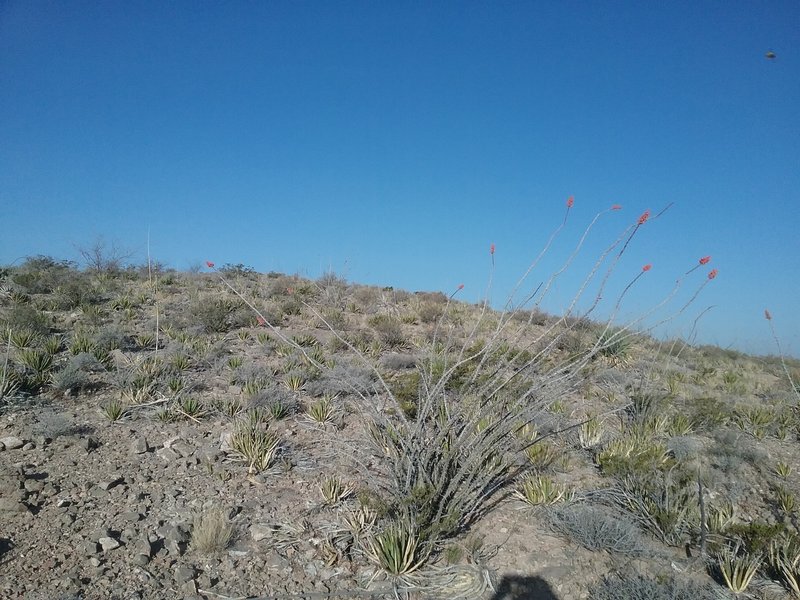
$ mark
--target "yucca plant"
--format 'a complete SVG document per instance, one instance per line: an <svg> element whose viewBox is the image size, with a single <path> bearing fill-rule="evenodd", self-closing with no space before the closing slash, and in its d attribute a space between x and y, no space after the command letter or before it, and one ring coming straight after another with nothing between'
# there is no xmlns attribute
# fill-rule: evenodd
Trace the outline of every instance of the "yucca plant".
<svg viewBox="0 0 800 600"><path fill-rule="evenodd" d="M53 335L46 338L42 343L42 350L52 355L56 355L61 351L63 342L60 336Z"/></svg>
<svg viewBox="0 0 800 600"><path fill-rule="evenodd" d="M192 418L196 418L203 415L203 407L201 402L194 396L186 396L181 400L180 405L181 412L185 415Z"/></svg>
<svg viewBox="0 0 800 600"><path fill-rule="evenodd" d="M259 427L252 427L246 423L240 423L231 437L230 443L232 450L247 462L249 473L255 473L267 469L273 464L279 443L278 435L270 431L266 431Z"/></svg>
<svg viewBox="0 0 800 600"><path fill-rule="evenodd" d="M365 553L367 557L383 571L391 576L401 578L414 572L424 563L427 557L427 552L421 551L419 538L415 527L407 523L393 522L382 531L368 538Z"/></svg>
<svg viewBox="0 0 800 600"><path fill-rule="evenodd" d="M236 355L238 356L232 356L228 358L227 364L230 369L234 370L242 366L244 362L244 357Z"/></svg>
<svg viewBox="0 0 800 600"><path fill-rule="evenodd" d="M111 400L102 407L103 412L110 421L115 422L121 419L125 413L125 405L118 400Z"/></svg>
<svg viewBox="0 0 800 600"><path fill-rule="evenodd" d="M590 449L600 444L603 436L603 431L602 422L593 416L585 420L581 425L578 432L579 443L582 449Z"/></svg>
<svg viewBox="0 0 800 600"><path fill-rule="evenodd" d="M69 346L69 351L72 355L76 355L84 353L92 353L97 346L88 334L81 332L75 332Z"/></svg>
<svg viewBox="0 0 800 600"><path fill-rule="evenodd" d="M777 486L775 490L776 496L776 501L779 508L785 513L790 514L794 511L796 504L796 496L789 490L782 486Z"/></svg>
<svg viewBox="0 0 800 600"><path fill-rule="evenodd" d="M284 380L284 384L288 390L295 392L300 391L304 384L303 378L297 375L293 375L285 378Z"/></svg>
<svg viewBox="0 0 800 600"><path fill-rule="evenodd" d="M530 476L523 480L519 486L513 493L515 497L533 506L546 505L550 505L569 500L573 497L573 493L566 485L556 482L552 478L542 475Z"/></svg>
<svg viewBox="0 0 800 600"><path fill-rule="evenodd" d="M800 537L791 533L790 535L774 540L769 549L769 557L770 563L775 572L779 575L783 583L795 598L800 598Z"/></svg>
<svg viewBox="0 0 800 600"><path fill-rule="evenodd" d="M33 348L39 341L39 335L28 329L21 329L19 330L10 330L9 337L12 346L18 350Z"/></svg>
<svg viewBox="0 0 800 600"><path fill-rule="evenodd" d="M329 505L337 504L352 495L354 489L352 485L344 483L336 476L332 476L325 479L320 486L320 491L323 498L324 504Z"/></svg>
<svg viewBox="0 0 800 600"><path fill-rule="evenodd" d="M748 554L738 543L735 547L726 546L717 556L717 565L720 573L726 585L732 592L739 594L745 591L760 568L762 563L762 556L758 554Z"/></svg>
<svg viewBox="0 0 800 600"><path fill-rule="evenodd" d="M269 404L268 409L272 417L276 420L280 420L289 415L290 409L289 405L281 399L276 399L271 403Z"/></svg>
<svg viewBox="0 0 800 600"><path fill-rule="evenodd" d="M776 474L784 480L788 479L792 472L792 467L790 464L780 461L776 463L774 470Z"/></svg>
<svg viewBox="0 0 800 600"><path fill-rule="evenodd" d="M326 396L309 405L305 413L305 417L309 420L320 425L326 425L333 422L335 411L333 403L330 397Z"/></svg>

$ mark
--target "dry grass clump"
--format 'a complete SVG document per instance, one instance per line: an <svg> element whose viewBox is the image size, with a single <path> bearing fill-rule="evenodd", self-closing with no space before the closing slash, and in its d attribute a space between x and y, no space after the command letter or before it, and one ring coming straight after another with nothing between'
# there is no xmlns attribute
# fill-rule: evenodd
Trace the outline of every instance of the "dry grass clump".
<svg viewBox="0 0 800 600"><path fill-rule="evenodd" d="M233 528L226 510L215 508L206 510L195 516L192 524L191 537L191 546L201 554L211 554L219 552L227 548L232 538Z"/></svg>

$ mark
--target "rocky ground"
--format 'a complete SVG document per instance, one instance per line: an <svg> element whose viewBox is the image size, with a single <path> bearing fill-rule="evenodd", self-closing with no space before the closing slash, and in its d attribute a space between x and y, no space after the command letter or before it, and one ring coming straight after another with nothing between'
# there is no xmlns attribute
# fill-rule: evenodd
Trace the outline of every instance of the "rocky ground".
<svg viewBox="0 0 800 600"><path fill-rule="evenodd" d="M340 369L351 382L375 377L353 366L354 350L367 358L392 386L400 407L413 419L419 397L417 374L445 296L416 295L352 285L335 278L317 282L275 275L239 274L238 285L269 302L260 311L275 327L272 331L215 278L169 274L155 294L139 275L103 281L51 266L62 278L60 287L34 292L29 270L8 271L1 316L8 332L5 374L15 382L0 398L0 597L5 599L328 598L439 598L526 599L720 598L729 593L718 566L726 548L735 547L738 559L757 555L760 565L746 592L760 598L786 598L789 586L768 558L770 541L797 535L798 403L781 364L712 348L667 347L642 335L585 363L583 382L548 404L534 425L546 437L525 453L528 473L493 494L485 512L422 556L421 565L398 578L371 554L378 534L405 499L385 499L387 468L363 404L384 402L380 394L352 397L324 372ZM262 466L246 461L233 440L245 421L275 439L274 453ZM592 326L572 324L554 354L570 357L595 334ZM73 279L95 291L92 302L65 308L57 291ZM457 328L480 315L479 307L457 304ZM523 502L520 486L532 473L541 486ZM664 494L675 492L686 501L676 510ZM52 363L37 367L36 357L52 350ZM309 369L299 349L309 353L321 368ZM549 321L543 316L531 331L545 330ZM36 329L30 339L18 333Z"/></svg>

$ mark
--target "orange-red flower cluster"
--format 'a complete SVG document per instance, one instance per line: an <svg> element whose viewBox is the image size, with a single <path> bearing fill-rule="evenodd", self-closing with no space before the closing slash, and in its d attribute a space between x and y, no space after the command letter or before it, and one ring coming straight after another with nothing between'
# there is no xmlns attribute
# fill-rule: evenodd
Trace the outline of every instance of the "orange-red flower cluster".
<svg viewBox="0 0 800 600"><path fill-rule="evenodd" d="M566 206L569 208L572 208L574 204L574 196L570 196L567 200L566 202Z"/></svg>
<svg viewBox="0 0 800 600"><path fill-rule="evenodd" d="M706 256L699 259L699 263L700 265L704 265L708 263L711 259L711 256Z"/></svg>
<svg viewBox="0 0 800 600"><path fill-rule="evenodd" d="M652 269L652 264L648 263L643 266L642 269L643 272L646 272Z"/></svg>
<svg viewBox="0 0 800 600"><path fill-rule="evenodd" d="M495 245L493 242L490 246L490 255L494 255L495 251Z"/></svg>
<svg viewBox="0 0 800 600"><path fill-rule="evenodd" d="M215 264L214 262L210 261L206 261L206 266L209 268L214 268Z"/></svg>
<svg viewBox="0 0 800 600"><path fill-rule="evenodd" d="M621 210L622 208L623 207L619 204L614 204L611 206L611 210Z"/></svg>
<svg viewBox="0 0 800 600"><path fill-rule="evenodd" d="M718 274L718 270L716 269L712 269L708 274L708 279L710 280L714 279L717 275Z"/></svg>
<svg viewBox="0 0 800 600"><path fill-rule="evenodd" d="M459 284L457 289L460 290L464 289L464 287L465 287L463 283L461 284Z"/></svg>
<svg viewBox="0 0 800 600"><path fill-rule="evenodd" d="M638 220L638 224L641 225L643 224L649 219L650 215L650 211L646 210L639 218Z"/></svg>

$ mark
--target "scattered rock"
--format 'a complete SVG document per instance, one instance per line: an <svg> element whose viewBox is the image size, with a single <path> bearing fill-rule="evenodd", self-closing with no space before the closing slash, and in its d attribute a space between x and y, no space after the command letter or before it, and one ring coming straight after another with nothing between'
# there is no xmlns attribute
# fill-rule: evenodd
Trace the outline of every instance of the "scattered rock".
<svg viewBox="0 0 800 600"><path fill-rule="evenodd" d="M134 440L131 448L133 453L138 454L142 454L146 453L150 451L150 447L145 437L139 437Z"/></svg>
<svg viewBox="0 0 800 600"><path fill-rule="evenodd" d="M97 484L98 487L106 491L124 482L124 480L121 476L111 480L103 481Z"/></svg>
<svg viewBox="0 0 800 600"><path fill-rule="evenodd" d="M169 462L175 461L180 457L178 453L170 448L162 448L158 450L157 449L156 453L159 457Z"/></svg>
<svg viewBox="0 0 800 600"><path fill-rule="evenodd" d="M98 540L102 548L103 552L106 552L120 547L120 542L112 537L103 537Z"/></svg>
<svg viewBox="0 0 800 600"><path fill-rule="evenodd" d="M23 448L26 442L22 439L18 437L12 436L0 438L0 444L2 444L6 450L12 450L16 449Z"/></svg>
<svg viewBox="0 0 800 600"><path fill-rule="evenodd" d="M273 533L270 526L263 524L255 523L250 526L250 533L253 540L257 542L270 537Z"/></svg>
<svg viewBox="0 0 800 600"><path fill-rule="evenodd" d="M22 513L29 512L29 508L24 504L20 502L13 498L5 497L0 497L0 512L15 512Z"/></svg>
<svg viewBox="0 0 800 600"><path fill-rule="evenodd" d="M196 576L196 572L194 568L190 566L185 565L181 565L176 568L173 572L173 576L176 583L181 584L193 580Z"/></svg>

